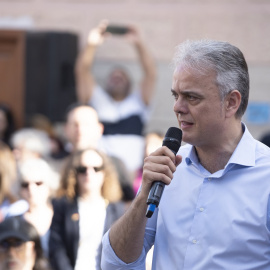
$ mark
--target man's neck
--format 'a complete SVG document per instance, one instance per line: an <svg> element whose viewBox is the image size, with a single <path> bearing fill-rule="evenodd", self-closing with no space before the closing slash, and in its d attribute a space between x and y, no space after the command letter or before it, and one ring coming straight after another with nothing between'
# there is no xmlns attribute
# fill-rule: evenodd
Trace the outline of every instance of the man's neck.
<svg viewBox="0 0 270 270"><path fill-rule="evenodd" d="M126 97L126 95L112 95L111 93L111 97L112 97L114 101L118 102L123 101Z"/></svg>
<svg viewBox="0 0 270 270"><path fill-rule="evenodd" d="M234 131L231 136L227 136L227 138L223 143L210 147L209 146L203 147L195 147L199 162L201 163L203 167L209 171L210 173L214 173L220 170L224 169L229 160L238 144L242 137L243 133L242 127L240 124L240 128L234 129Z"/></svg>
<svg viewBox="0 0 270 270"><path fill-rule="evenodd" d="M110 95L113 100L118 102L122 101L128 96L130 92L128 91L125 92L117 90L113 91L111 91L107 89L107 93Z"/></svg>

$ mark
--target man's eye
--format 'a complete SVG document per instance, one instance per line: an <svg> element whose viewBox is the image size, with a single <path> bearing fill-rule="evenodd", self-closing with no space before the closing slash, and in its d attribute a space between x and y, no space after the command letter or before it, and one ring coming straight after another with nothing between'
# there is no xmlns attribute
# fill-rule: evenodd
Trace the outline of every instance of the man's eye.
<svg viewBox="0 0 270 270"><path fill-rule="evenodd" d="M172 93L172 95L176 101L178 99L178 95L176 93Z"/></svg>
<svg viewBox="0 0 270 270"><path fill-rule="evenodd" d="M187 95L187 99L191 101L196 100L196 97L191 95Z"/></svg>

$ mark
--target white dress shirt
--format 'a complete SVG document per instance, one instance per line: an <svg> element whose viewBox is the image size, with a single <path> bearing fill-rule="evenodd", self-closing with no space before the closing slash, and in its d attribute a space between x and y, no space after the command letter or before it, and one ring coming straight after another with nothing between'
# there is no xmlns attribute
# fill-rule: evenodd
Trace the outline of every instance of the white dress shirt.
<svg viewBox="0 0 270 270"><path fill-rule="evenodd" d="M145 232L144 247L142 253L136 262L125 264L115 254L109 243L108 233L104 236L103 241L102 270L145 269L145 255L154 243L154 249L152 270L217 270L221 269L230 270L270 270L270 205L269 201L270 189L270 148L255 140L243 124L244 133L241 140L224 169L211 174L199 162L194 149L191 145L182 146L179 152L183 157L182 163L178 166L171 184L165 188L159 207L148 221Z"/></svg>

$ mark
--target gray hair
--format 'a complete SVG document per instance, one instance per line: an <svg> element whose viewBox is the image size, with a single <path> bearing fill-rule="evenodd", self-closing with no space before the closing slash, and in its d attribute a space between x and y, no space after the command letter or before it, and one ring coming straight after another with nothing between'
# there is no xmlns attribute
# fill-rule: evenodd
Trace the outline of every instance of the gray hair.
<svg viewBox="0 0 270 270"><path fill-rule="evenodd" d="M29 151L39 154L42 157L47 157L50 153L50 139L46 132L32 128L24 128L15 132L11 138L11 144L13 148L17 148L22 146Z"/></svg>
<svg viewBox="0 0 270 270"><path fill-rule="evenodd" d="M235 116L241 118L247 107L249 95L249 80L248 67L243 54L238 48L226 42L208 40L192 41L188 40L177 46L175 55L173 61L175 69L176 68L181 65L185 68L194 70L200 74L205 75L212 70L216 72L216 83L219 89L222 102L230 91L237 90L241 93L241 103Z"/></svg>
<svg viewBox="0 0 270 270"><path fill-rule="evenodd" d="M37 158L33 159L28 159L18 164L18 177L19 181L23 181L25 179L32 181L41 181L45 183L51 190L55 190L58 188L59 182L59 177L55 171L54 173L54 171L46 161L40 158Z"/></svg>

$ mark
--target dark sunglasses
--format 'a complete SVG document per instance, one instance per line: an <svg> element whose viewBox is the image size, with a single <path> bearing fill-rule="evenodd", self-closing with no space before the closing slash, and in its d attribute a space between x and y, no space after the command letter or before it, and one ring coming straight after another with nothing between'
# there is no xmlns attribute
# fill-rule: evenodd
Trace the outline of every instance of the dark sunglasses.
<svg viewBox="0 0 270 270"><path fill-rule="evenodd" d="M22 246L25 242L21 240L17 240L11 241L5 240L0 243L0 252L5 252L12 247L16 249L18 249L22 247Z"/></svg>
<svg viewBox="0 0 270 270"><path fill-rule="evenodd" d="M32 183L26 182L21 182L21 187L24 188L29 188L29 185ZM32 182L37 185L35 186L40 186L44 183L41 181L36 181L38 182Z"/></svg>
<svg viewBox="0 0 270 270"><path fill-rule="evenodd" d="M79 174L86 174L87 170L88 167L84 166L79 166L75 168L75 169L78 175ZM94 166L92 167L96 173L97 172L104 170L102 169L104 169L104 165L102 165L99 167Z"/></svg>

